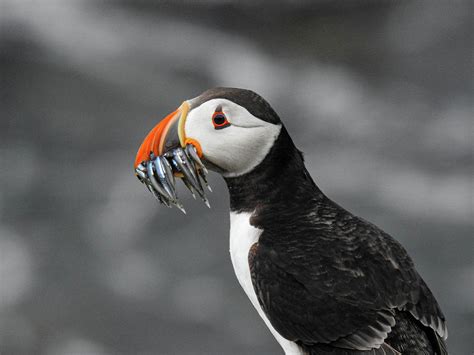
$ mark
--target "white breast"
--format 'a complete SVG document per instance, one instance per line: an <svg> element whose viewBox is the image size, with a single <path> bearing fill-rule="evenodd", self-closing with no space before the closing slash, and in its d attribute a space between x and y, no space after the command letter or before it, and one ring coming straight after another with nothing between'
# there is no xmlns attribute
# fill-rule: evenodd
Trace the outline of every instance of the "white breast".
<svg viewBox="0 0 474 355"><path fill-rule="evenodd" d="M230 217L230 254L235 273L240 284L263 320L283 349L287 355L299 355L303 353L297 344L284 338L274 329L260 305L253 287L248 260L248 256L249 250L253 244L257 242L262 231L250 225L249 220L252 213L235 213L231 212Z"/></svg>

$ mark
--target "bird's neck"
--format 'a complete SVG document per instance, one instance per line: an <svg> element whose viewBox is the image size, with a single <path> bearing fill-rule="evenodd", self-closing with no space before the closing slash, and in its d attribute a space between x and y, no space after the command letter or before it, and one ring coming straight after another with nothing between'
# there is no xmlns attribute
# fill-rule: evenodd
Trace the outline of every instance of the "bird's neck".
<svg viewBox="0 0 474 355"><path fill-rule="evenodd" d="M225 178L230 193L230 208L232 212L255 212L261 215L269 214L276 215L306 208L310 208L323 201L325 197L313 181L305 167L302 154L295 146L284 126L279 136L265 159L252 171L239 177Z"/></svg>

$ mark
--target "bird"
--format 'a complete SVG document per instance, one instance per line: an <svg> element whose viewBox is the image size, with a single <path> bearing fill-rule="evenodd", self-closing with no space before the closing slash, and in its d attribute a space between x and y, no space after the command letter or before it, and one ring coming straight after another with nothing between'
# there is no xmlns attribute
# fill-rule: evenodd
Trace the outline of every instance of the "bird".
<svg viewBox="0 0 474 355"><path fill-rule="evenodd" d="M377 226L351 213L326 196L313 180L305 166L303 154L296 146L278 115L266 100L252 90L226 87L211 88L193 99L185 100L181 106L154 127L146 137L137 153L134 166L136 175L161 203L185 210L177 197L174 178L181 179L193 194L197 194L208 204L202 185L207 185L206 174L208 169L223 176L230 195L230 257L238 281L264 322L287 355L339 354L344 355L389 354L447 354L447 331L446 320L434 296L416 269L412 260L401 244Z"/></svg>

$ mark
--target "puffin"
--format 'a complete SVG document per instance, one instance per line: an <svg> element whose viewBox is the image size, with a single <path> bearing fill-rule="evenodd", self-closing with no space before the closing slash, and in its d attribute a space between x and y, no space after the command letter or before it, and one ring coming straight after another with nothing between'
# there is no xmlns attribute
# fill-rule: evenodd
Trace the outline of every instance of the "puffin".
<svg viewBox="0 0 474 355"><path fill-rule="evenodd" d="M227 185L230 198L230 257L238 281L264 322L287 355L341 354L346 355L387 354L447 354L446 339L448 334L445 317L432 293L418 272L406 250L391 236L373 224L351 213L327 197L316 184L306 169L302 152L298 150L278 115L266 100L251 90L235 88L217 87L206 91L195 98L183 102L180 107L157 124L146 136L137 153L134 165L134 173L158 201L169 207L174 206L185 212L177 194L176 181L181 180L194 196L198 196L209 206L205 192L208 169L221 174Z"/></svg>

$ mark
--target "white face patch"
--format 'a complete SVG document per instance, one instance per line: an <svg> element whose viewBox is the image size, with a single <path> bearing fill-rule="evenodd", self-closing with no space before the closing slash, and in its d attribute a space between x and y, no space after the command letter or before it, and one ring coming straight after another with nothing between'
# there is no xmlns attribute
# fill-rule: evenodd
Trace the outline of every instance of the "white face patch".
<svg viewBox="0 0 474 355"><path fill-rule="evenodd" d="M205 158L225 171L222 176L229 177L235 177L249 172L263 161L281 131L281 124L271 124L254 116L244 108L226 99L212 99L191 110L186 118L185 129L186 137L197 140L200 144ZM212 121L213 114L219 106L231 125L225 128L216 130Z"/></svg>

